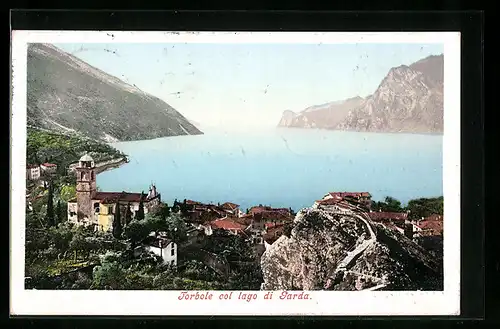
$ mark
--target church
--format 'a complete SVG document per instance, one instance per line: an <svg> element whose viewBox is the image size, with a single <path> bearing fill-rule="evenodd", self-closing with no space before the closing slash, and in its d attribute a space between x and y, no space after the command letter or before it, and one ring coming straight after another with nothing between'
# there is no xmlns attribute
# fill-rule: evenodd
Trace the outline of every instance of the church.
<svg viewBox="0 0 500 329"><path fill-rule="evenodd" d="M68 220L76 225L93 226L95 230L106 231L111 229L117 205L120 207L120 213L122 221L125 221L125 213L128 206L134 219L142 200L144 207L144 213L146 214L161 204L161 196L157 191L155 185L151 184L148 194L143 193L115 192L98 192L96 189L96 168L94 160L90 155L86 154L79 159L78 165L75 169L76 173L76 197L68 202Z"/></svg>

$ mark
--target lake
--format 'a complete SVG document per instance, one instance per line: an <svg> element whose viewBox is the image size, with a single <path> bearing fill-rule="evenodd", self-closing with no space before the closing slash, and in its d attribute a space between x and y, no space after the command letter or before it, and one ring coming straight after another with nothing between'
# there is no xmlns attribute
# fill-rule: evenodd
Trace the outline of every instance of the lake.
<svg viewBox="0 0 500 329"><path fill-rule="evenodd" d="M443 194L442 171L442 135L366 133L319 130L277 128L252 132L241 132L205 131L205 135L168 137L153 140L113 143L112 145L129 155L130 163L98 175L97 184L102 191L112 191L147 192L150 182L155 182L163 200L171 205L174 199L189 199L202 202L223 203L227 201L239 204L243 210L253 205L264 204L276 207L291 207L295 210L310 206L329 191L369 191L375 200L381 200L386 196L392 196L405 203L414 198L439 196Z"/></svg>

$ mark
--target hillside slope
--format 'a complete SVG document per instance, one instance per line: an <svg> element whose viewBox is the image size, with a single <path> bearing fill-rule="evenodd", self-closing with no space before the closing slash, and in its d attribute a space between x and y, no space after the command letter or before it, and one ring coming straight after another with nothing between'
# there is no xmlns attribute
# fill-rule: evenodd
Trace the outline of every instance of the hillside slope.
<svg viewBox="0 0 500 329"><path fill-rule="evenodd" d="M27 103L28 125L60 132L75 132L91 138L108 142L147 139L169 136L203 134L178 112L165 102L118 79L49 44L29 44L28 49L27 74Z"/></svg>

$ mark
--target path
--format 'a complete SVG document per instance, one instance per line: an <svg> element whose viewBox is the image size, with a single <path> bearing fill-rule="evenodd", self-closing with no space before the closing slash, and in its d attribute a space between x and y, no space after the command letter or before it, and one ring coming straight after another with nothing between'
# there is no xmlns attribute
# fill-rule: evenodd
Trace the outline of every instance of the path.
<svg viewBox="0 0 500 329"><path fill-rule="evenodd" d="M345 207L337 207L335 211L340 214L347 215L362 221L370 236L369 239L364 241L353 250L346 253L348 254L339 262L334 272L330 277L333 280L338 272L349 273L356 274L354 275L369 277L380 283L379 285L362 290L377 290L383 288L388 284L384 278L380 278L358 272L352 271L349 270L355 260L371 245L376 241L376 235L371 225L368 220L368 217L362 209L356 206L349 206ZM333 220L332 216L326 212L322 212L328 219ZM349 210L355 213L353 214L347 212Z"/></svg>

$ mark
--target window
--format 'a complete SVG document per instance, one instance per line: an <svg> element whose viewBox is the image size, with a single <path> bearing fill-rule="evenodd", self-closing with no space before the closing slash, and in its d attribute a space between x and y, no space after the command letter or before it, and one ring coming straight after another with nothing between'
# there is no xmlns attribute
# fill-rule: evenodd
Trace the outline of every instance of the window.
<svg viewBox="0 0 500 329"><path fill-rule="evenodd" d="M80 175L80 179L83 180L84 178L84 172L81 172Z"/></svg>
<svg viewBox="0 0 500 329"><path fill-rule="evenodd" d="M171 256L174 256L175 254L175 246L172 242L171 249Z"/></svg>
<svg viewBox="0 0 500 329"><path fill-rule="evenodd" d="M70 213L70 217L72 217L76 216L76 213L72 211Z"/></svg>
<svg viewBox="0 0 500 329"><path fill-rule="evenodd" d="M94 173L92 170L91 175L91 180L94 180Z"/></svg>

